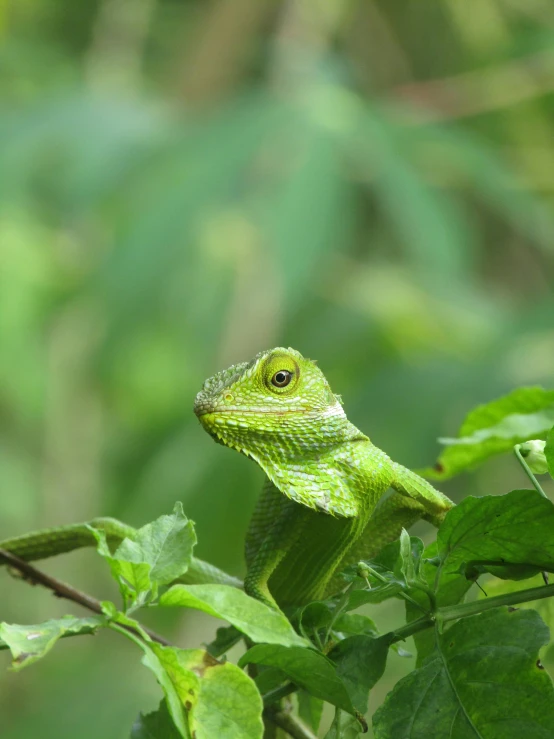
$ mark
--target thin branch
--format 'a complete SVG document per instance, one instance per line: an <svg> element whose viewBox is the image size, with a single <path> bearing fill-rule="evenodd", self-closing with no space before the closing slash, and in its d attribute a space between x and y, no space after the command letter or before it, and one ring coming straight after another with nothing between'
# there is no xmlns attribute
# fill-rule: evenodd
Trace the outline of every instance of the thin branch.
<svg viewBox="0 0 554 739"><path fill-rule="evenodd" d="M295 717L287 711L278 711L266 709L263 714L273 723L294 739L317 739L316 735Z"/></svg>
<svg viewBox="0 0 554 739"><path fill-rule="evenodd" d="M414 634L433 626L436 621L447 622L474 615L498 607L515 605L554 596L554 585L551 584L504 594L480 600L438 608L433 616L424 616L390 633L394 636L393 642L401 641Z"/></svg>
<svg viewBox="0 0 554 739"><path fill-rule="evenodd" d="M437 621L446 622L473 615L501 606L510 606L554 596L554 584L508 593L481 600L438 608L434 615L430 614L408 623L392 632L389 632L393 643L403 641L408 637L434 626ZM264 705L268 707L299 689L294 683L288 682L283 685L266 693L263 697Z"/></svg>
<svg viewBox="0 0 554 739"><path fill-rule="evenodd" d="M540 485L538 481L524 458L523 454L521 452L521 444L516 444L513 449L514 449L514 453L525 473L539 494L544 498L548 499L548 497Z"/></svg>
<svg viewBox="0 0 554 739"><path fill-rule="evenodd" d="M272 704L277 702L298 690L298 688L295 684L291 682L284 683L285 684L267 692L267 693L263 695L263 702L266 707Z"/></svg>
<svg viewBox="0 0 554 739"><path fill-rule="evenodd" d="M29 563L6 550L0 548L0 562L4 563L20 572L26 580L33 584L39 584L52 591L55 596L69 600L99 615L103 614L102 606L97 599L62 582L40 570ZM170 642L163 637L145 627L141 626L145 633L154 641L166 646L171 646ZM128 631L134 634L139 634L130 626L122 626Z"/></svg>
<svg viewBox="0 0 554 739"><path fill-rule="evenodd" d="M441 616L443 622L455 620L461 617L465 617L477 614L501 606L510 606L554 596L554 585L546 585L503 594L476 601L449 606L446 606L438 610Z"/></svg>
<svg viewBox="0 0 554 739"><path fill-rule="evenodd" d="M69 600L99 615L103 614L102 606L97 599L51 576L10 552L0 548L0 564L5 564L19 572L27 582L34 585L38 584L52 591L55 596ZM266 714L268 719L277 726L288 732L293 739L316 739L313 734L293 717L285 712L272 710ZM154 641L165 646L173 646L168 640L140 624L141 629ZM112 624L112 628L120 631L124 630L134 637L142 640L142 634L131 626L122 624ZM0 643L0 650L8 647ZM293 692L296 688L292 686L288 692ZM76 634L68 634L65 636L76 636ZM287 694L283 691L280 698Z"/></svg>

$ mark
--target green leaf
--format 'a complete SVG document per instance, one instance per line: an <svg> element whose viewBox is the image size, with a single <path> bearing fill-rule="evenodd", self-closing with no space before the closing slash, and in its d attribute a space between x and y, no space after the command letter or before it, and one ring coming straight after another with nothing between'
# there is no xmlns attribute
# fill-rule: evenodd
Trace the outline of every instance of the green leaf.
<svg viewBox="0 0 554 739"><path fill-rule="evenodd" d="M399 560L400 571L404 580L408 585L417 581L418 577L417 573L422 552L424 548L423 542L418 537L411 537L403 527L399 541Z"/></svg>
<svg viewBox="0 0 554 739"><path fill-rule="evenodd" d="M177 502L171 515L165 515L137 530L133 538L124 538L112 556L103 530L91 529L97 541L98 552L108 562L113 576L118 583L126 608L135 608L153 600L157 597L158 586L166 584L179 577L187 571L191 561L193 547L197 543L193 525L184 515L181 503Z"/></svg>
<svg viewBox="0 0 554 739"><path fill-rule="evenodd" d="M262 665L258 667L255 682L258 689L261 695L264 696L274 690L283 685L287 680L287 675L277 668L271 667L266 667Z"/></svg>
<svg viewBox="0 0 554 739"><path fill-rule="evenodd" d="M262 711L263 707L261 697L254 683L249 676L232 663L219 663L203 650L188 650L162 646L155 644L152 648L172 682L187 712L188 723L191 735L196 739L214 739L214 737L224 737L228 739L261 739L263 734Z"/></svg>
<svg viewBox="0 0 554 739"><path fill-rule="evenodd" d="M407 582L413 581L415 577L415 573L414 562L412 556L410 537L406 529L402 528L399 541L400 545L401 570L405 580Z"/></svg>
<svg viewBox="0 0 554 739"><path fill-rule="evenodd" d="M502 496L468 497L448 513L438 533L437 542L424 551L423 577L435 594L437 606L441 607L460 603L479 573L487 571L503 579L518 579L532 576L539 570L551 571L554 566L554 505L534 490L516 490ZM414 636L418 652L418 665L434 649L434 637L432 631L426 630ZM424 607L429 608L428 597L416 590L410 590L410 596ZM420 617L422 613L411 604L406 603L407 622Z"/></svg>
<svg viewBox="0 0 554 739"><path fill-rule="evenodd" d="M116 556L108 560L112 573L118 581L120 586L120 590L125 604L125 610L131 607L138 607L155 598L157 593L150 577L151 566L147 563L137 562L131 562L119 559L116 551Z"/></svg>
<svg viewBox="0 0 554 739"><path fill-rule="evenodd" d="M242 639L242 634L233 625L228 627L221 627L216 630L216 638L211 643L206 646L207 650L213 657L217 658L224 654Z"/></svg>
<svg viewBox="0 0 554 739"><path fill-rule="evenodd" d="M153 643L147 643L137 638L132 640L140 646L144 653L142 660L143 665L149 668L154 674L164 694L168 711L174 724L179 731L179 735L185 739L189 739L190 735L186 721L184 709L184 704L181 699L180 695L167 669L167 661L161 659L155 651ZM179 687L183 688L182 683Z"/></svg>
<svg viewBox="0 0 554 739"><path fill-rule="evenodd" d="M150 577L151 565L147 563L137 563L119 559L116 554L112 555L106 540L106 535L103 530L89 527L97 542L97 552L105 559L109 566L113 577L118 584L123 601L125 610L143 605L154 596L152 592L153 584Z"/></svg>
<svg viewBox="0 0 554 739"><path fill-rule="evenodd" d="M200 692L197 704L192 708L190 723L194 739L211 739L215 737L227 737L231 739L260 739L263 735L262 711L263 707L260 695L251 679L234 664L228 662L206 670L200 684Z"/></svg>
<svg viewBox="0 0 554 739"><path fill-rule="evenodd" d="M158 710L145 715L141 713L135 722L132 728L130 739L180 739L181 735L176 728L169 713L166 702L162 701L159 706Z"/></svg>
<svg viewBox="0 0 554 739"><path fill-rule="evenodd" d="M369 636L378 636L378 630L376 624L370 617L360 614L356 614L344 613L337 618L333 625L333 632L350 636L358 634L365 634Z"/></svg>
<svg viewBox="0 0 554 739"><path fill-rule="evenodd" d="M341 713L337 727L336 718L329 730L325 735L324 739L356 739L367 735L361 732L360 724L352 715Z"/></svg>
<svg viewBox="0 0 554 739"><path fill-rule="evenodd" d="M533 439L516 446L520 455L525 461L532 473L541 475L548 473L548 463L545 454L546 441Z"/></svg>
<svg viewBox="0 0 554 739"><path fill-rule="evenodd" d="M479 406L468 414L460 429L458 438L441 440L449 445L439 457L434 467L423 470L422 474L432 479L445 480L470 468L496 454L512 451L514 445L531 439L545 438L546 432L551 428L554 421L554 391L547 391L539 387L523 387L487 404Z"/></svg>
<svg viewBox="0 0 554 739"><path fill-rule="evenodd" d="M386 577L390 582L398 582L404 587L417 580L417 576L420 566L420 562L424 547L422 540L417 537L411 537L404 528L401 533L400 538L386 545L373 560L367 563L382 576ZM379 584L381 581L370 574L369 579L371 583Z"/></svg>
<svg viewBox="0 0 554 739"><path fill-rule="evenodd" d="M545 571L554 571L554 505L534 490L516 490L502 496L468 497L448 513L438 533L437 541L441 567L446 573L471 572L472 567L489 563L504 566L523 565ZM497 576L512 579L513 573L498 566L494 571ZM531 568L529 575L535 573Z"/></svg>
<svg viewBox="0 0 554 739"><path fill-rule="evenodd" d="M177 502L171 515L163 515L153 522L148 524L137 530L136 535L132 540L128 538L124 539L114 555L116 559L138 564L146 563L150 565L150 578L153 582L163 585L167 584L184 574L187 570L191 562L193 549L197 541L193 523L184 514L182 504Z"/></svg>
<svg viewBox="0 0 554 739"><path fill-rule="evenodd" d="M342 680L347 689L353 704L358 711L363 714L367 711L367 704L370 689L374 686L381 677L385 669L388 652L393 636L392 634L376 638L362 634L358 634L347 638L342 641L330 652L329 657L336 666L337 674Z"/></svg>
<svg viewBox="0 0 554 739"><path fill-rule="evenodd" d="M373 717L375 739L395 739L408 736L412 739L452 739L458 737L465 739L514 739L524 736L528 739L545 739L551 735L554 724L554 689L550 678L538 661L539 648L548 642L548 630L535 611L500 608L460 620L441 635L436 632L436 649L420 667L398 682Z"/></svg>
<svg viewBox="0 0 554 739"><path fill-rule="evenodd" d="M405 649L397 643L393 643L390 647L399 657L404 658L413 658L414 654Z"/></svg>
<svg viewBox="0 0 554 739"><path fill-rule="evenodd" d="M331 621L333 615L333 611L330 604L320 601L313 601L302 608L300 612L299 620L299 628L302 634L307 638L310 633L315 633L327 627Z"/></svg>
<svg viewBox="0 0 554 739"><path fill-rule="evenodd" d="M19 670L43 657L54 645L60 638L71 635L84 634L93 634L97 629L106 625L106 620L101 617L78 618L68 615L59 619L51 620L35 625L25 625L0 623L0 639L8 646L11 651L13 659L12 666L14 670Z"/></svg>
<svg viewBox="0 0 554 739"><path fill-rule="evenodd" d="M350 592L347 605L345 610L354 610L366 604L376 604L397 596L402 590L402 584L396 581L393 581L388 583L367 589L355 589Z"/></svg>
<svg viewBox="0 0 554 739"><path fill-rule="evenodd" d="M554 427L550 429L550 430L546 438L546 446L544 451L547 461L548 467L548 471L551 477L554 478Z"/></svg>
<svg viewBox="0 0 554 739"><path fill-rule="evenodd" d="M254 646L243 655L239 661L239 666L243 667L247 664L261 664L276 667L283 671L295 684L306 690L311 694L341 708L351 714L355 715L355 708L344 683L338 675L334 666L329 660L320 653L310 650L297 647L286 647L278 645L263 644Z"/></svg>
<svg viewBox="0 0 554 739"><path fill-rule="evenodd" d="M160 597L160 605L165 606L195 608L215 617L227 620L240 631L250 637L253 641L286 646L310 646L308 642L296 633L284 615L237 589L229 586L212 584L184 586L178 583Z"/></svg>
<svg viewBox="0 0 554 739"><path fill-rule="evenodd" d="M410 537L405 530L404 535L384 547L375 558L365 564L380 575L380 578L368 571L366 576L372 588L356 589L350 591L347 610L353 610L367 603L379 603L386 599L398 596L401 591L409 589L409 585L422 579L420 573L423 542L417 537ZM346 568L347 577L351 577L352 572L363 564ZM409 575L410 581L406 580Z"/></svg>
<svg viewBox="0 0 554 739"><path fill-rule="evenodd" d="M449 572L444 567L439 568L440 561L437 555L437 542L434 542L424 550L421 560L421 576L429 589L434 592L437 607L459 604L473 584L473 580L469 580L460 572ZM414 635L414 639L417 649L417 667L433 650L435 645L434 638L434 632L429 628ZM410 594L411 598L421 605L425 609L429 609L431 605L427 594L418 589L411 589ZM409 622L421 617L422 613L421 609L416 607L413 603L406 601L406 620Z"/></svg>

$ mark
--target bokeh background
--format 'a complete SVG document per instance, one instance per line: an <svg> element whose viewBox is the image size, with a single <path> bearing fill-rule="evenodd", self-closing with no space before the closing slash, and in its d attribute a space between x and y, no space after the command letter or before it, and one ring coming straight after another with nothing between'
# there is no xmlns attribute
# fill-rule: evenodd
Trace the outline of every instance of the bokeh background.
<svg viewBox="0 0 554 739"><path fill-rule="evenodd" d="M454 434L465 411L521 384L554 385L554 301L552 291L554 240L554 5L548 0L93 0L3 0L0 17L0 537L108 514L138 526L170 510L178 499L198 525L198 555L242 575L242 541L262 477L255 465L210 441L192 414L192 401L205 376L273 345L293 346L318 362L346 403L348 416L395 459L416 468L432 463L439 450L435 437ZM8 673L9 656L0 653L0 736L4 739L126 739L137 712L155 707L160 691L133 646L114 634L61 642L47 659L19 674ZM79 610L0 572L0 620L31 623ZM505 457L442 487L450 495L499 493L527 485L515 462ZM116 597L103 564L89 551L45 563L46 570L101 598ZM212 639L216 620L174 614L143 618L186 648ZM392 654L384 683L371 697L372 710L413 662ZM403 617L401 603L372 612L384 628Z"/></svg>

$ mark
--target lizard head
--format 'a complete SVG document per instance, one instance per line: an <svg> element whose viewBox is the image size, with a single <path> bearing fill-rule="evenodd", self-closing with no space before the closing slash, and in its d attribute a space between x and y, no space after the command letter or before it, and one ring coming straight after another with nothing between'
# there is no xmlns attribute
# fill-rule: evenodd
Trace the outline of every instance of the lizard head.
<svg viewBox="0 0 554 739"><path fill-rule="evenodd" d="M340 399L332 393L326 378L314 362L305 358L294 349L277 348L257 354L251 361L234 365L206 380L195 400L194 410L203 426L217 441L248 454L252 444L257 447L262 438L268 445L285 435L287 439L287 450L293 455L306 452L307 443L313 429L321 429L320 423L331 417L345 418Z"/></svg>
<svg viewBox="0 0 554 739"><path fill-rule="evenodd" d="M322 499L314 502L312 491L305 492L311 485L308 478L316 476L314 470L337 456L334 452L347 441L368 440L346 418L339 396L333 394L326 378L314 362L305 358L297 350L279 347L259 353L251 361L234 365L206 380L195 400L194 410L205 430L217 441L254 459L282 492L300 503L334 512ZM320 484L315 497L322 497Z"/></svg>

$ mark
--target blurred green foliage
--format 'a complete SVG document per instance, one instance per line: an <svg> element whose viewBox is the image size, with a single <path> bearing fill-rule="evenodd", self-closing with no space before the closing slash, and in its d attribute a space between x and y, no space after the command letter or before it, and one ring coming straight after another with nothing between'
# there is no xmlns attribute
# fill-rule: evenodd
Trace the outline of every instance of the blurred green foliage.
<svg viewBox="0 0 554 739"><path fill-rule="evenodd" d="M548 0L394 0L272 0L94 0L21 0L0 5L0 537L108 514L138 526L183 501L186 513L197 522L199 555L235 573L242 572L242 540L262 476L253 464L214 444L199 428L190 407L205 376L272 345L289 345L318 360L354 422L399 462L419 467L437 458L436 436L451 436L468 409L522 384L551 384L554 365L553 295L554 199L554 8ZM126 663L137 658L128 646L105 636L70 640L32 671L0 677L0 733L3 739L126 736L135 715L157 704L158 690L140 670L129 674ZM70 607L2 575L1 620L34 623L71 611ZM517 465L501 460L444 487L452 495L495 493L526 485ZM47 564L48 570L103 598L111 586L90 553ZM211 639L211 622L164 623L183 647ZM388 689L406 669L399 658L390 660ZM401 618L387 605L386 620ZM383 695L374 694L372 712Z"/></svg>

